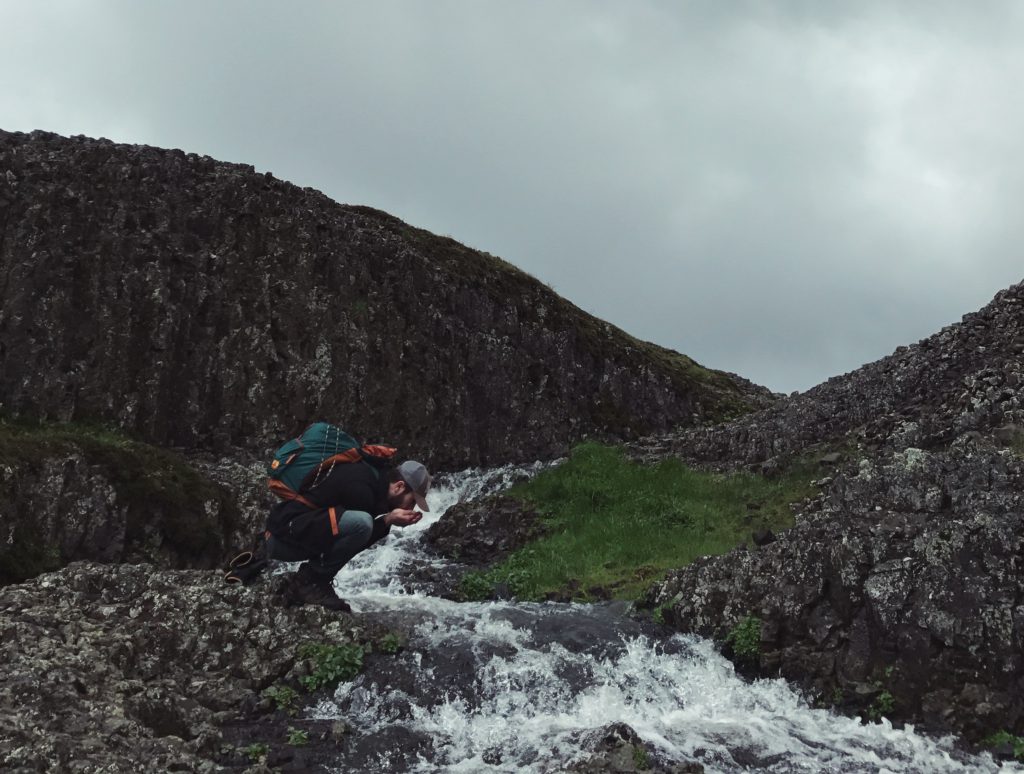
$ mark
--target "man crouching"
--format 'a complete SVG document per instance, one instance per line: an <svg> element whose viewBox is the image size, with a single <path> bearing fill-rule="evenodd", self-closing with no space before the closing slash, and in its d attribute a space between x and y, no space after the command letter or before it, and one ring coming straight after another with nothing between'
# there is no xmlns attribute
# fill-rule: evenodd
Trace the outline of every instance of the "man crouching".
<svg viewBox="0 0 1024 774"><path fill-rule="evenodd" d="M406 527L421 520L423 510L429 510L425 497L432 481L425 465L410 460L386 471L361 461L334 465L320 482L301 493L305 503L294 500L283 501L272 508L267 521L267 556L272 559L304 562L283 591L288 604L316 604L332 610L350 612L351 607L334 592L333 580L338 571L356 555L389 534L392 526Z"/></svg>

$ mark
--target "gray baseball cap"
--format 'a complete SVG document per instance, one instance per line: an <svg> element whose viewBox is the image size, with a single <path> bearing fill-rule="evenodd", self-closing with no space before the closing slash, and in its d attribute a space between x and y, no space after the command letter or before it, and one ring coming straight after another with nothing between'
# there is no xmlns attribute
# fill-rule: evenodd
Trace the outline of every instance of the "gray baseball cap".
<svg viewBox="0 0 1024 774"><path fill-rule="evenodd" d="M401 478L413 492L417 506L422 510L426 511L430 510L426 500L426 495L432 481L430 474L422 463L410 460L398 465L397 470Z"/></svg>

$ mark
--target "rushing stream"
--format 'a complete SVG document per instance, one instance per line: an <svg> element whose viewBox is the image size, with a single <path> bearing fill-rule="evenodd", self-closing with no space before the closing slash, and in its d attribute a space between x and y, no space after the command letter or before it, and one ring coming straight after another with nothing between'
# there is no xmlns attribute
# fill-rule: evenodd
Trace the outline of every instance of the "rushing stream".
<svg viewBox="0 0 1024 774"><path fill-rule="evenodd" d="M649 624L630 619L623 604L457 603L427 595L401 577L404 566L426 560L420 547L421 533L453 503L492 486L501 473L456 476L454 485L431 493L436 511L406 530L396 529L384 544L362 554L337 576L338 591L359 611L375 611L412 629L409 647L390 660L388 670L369 670L316 708L316 717L345 719L353 728L353 740L338 770L435 772L520 771L557 772L592 753L596 732L612 723L628 723L654 750L661 763L700 762L708 772L969 772L1024 771L1013 764L1001 767L988 756L971 757L955 750L952 739L938 740L882 722L872 725L811 707L781 680L743 681L707 640L667 635Z"/></svg>

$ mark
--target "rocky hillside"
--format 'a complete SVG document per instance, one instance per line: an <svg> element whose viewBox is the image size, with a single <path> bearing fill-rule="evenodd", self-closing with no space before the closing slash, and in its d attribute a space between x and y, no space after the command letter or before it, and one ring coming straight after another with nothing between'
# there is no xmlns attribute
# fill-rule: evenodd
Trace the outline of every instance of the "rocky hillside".
<svg viewBox="0 0 1024 774"><path fill-rule="evenodd" d="M674 455L693 465L726 471L751 469L771 475L820 463L819 494L799 504L794 526L778 535L751 535L750 545L676 569L650 589L641 603L678 630L716 638L752 673L788 678L807 687L816 701L874 719L882 715L979 740L1003 730L1024 737L1024 326L1024 282L1000 292L984 309L916 344L764 410L717 426L682 430L631 445L634 457L652 462ZM487 566L532 539L540 527L525 504L487 498L453 507L427 536L443 554Z"/></svg>
<svg viewBox="0 0 1024 774"><path fill-rule="evenodd" d="M754 466L770 472L785 466L787 458L814 449L839 467L820 482L822 496L804 504L793 527L769 545L706 558L671 574L645 600L679 630L723 638L745 621L755 621L761 640L755 652L745 654L763 674L783 674L812 688L821 701L981 738L1002 730L1024 735L1024 359L1024 282L999 293L987 307L931 337L765 411L715 429L686 431L638 445L635 453L648 459L670 454L719 468Z"/></svg>
<svg viewBox="0 0 1024 774"><path fill-rule="evenodd" d="M1024 282L1000 292L986 307L920 342L899 348L892 355L827 381L811 390L720 427L686 430L646 440L634 447L636 455L650 460L669 455L684 457L691 462L726 467L749 465L770 472L809 447L830 443L861 446L868 451L883 448L898 450L912 446L929 449L942 448L964 433L984 433L1007 446L1024 423Z"/></svg>
<svg viewBox="0 0 1024 774"><path fill-rule="evenodd" d="M367 440L387 440L441 468L549 458L584 436L608 434L626 438L714 420L772 402L768 392L732 375L706 370L683 355L639 341L575 308L541 283L496 257L418 229L380 211L337 204L315 190L299 188L251 168L176 151L36 132L29 134L0 132L0 412L54 420L97 420L115 423L133 436L160 445L216 450L240 447L261 451L318 418L336 421Z"/></svg>

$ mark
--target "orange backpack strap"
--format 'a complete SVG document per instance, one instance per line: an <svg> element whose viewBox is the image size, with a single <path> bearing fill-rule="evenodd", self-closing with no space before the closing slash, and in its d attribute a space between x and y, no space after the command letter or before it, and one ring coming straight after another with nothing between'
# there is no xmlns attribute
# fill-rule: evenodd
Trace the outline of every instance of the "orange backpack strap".
<svg viewBox="0 0 1024 774"><path fill-rule="evenodd" d="M392 467L394 463L394 459L397 453L397 449L393 447L381 445L372 445L368 444L361 447L360 451L362 459L373 467L379 469L386 469Z"/></svg>
<svg viewBox="0 0 1024 774"><path fill-rule="evenodd" d="M274 479L268 479L268 486L272 493L285 500L291 500L299 502L308 507L314 509L319 507L306 498L295 492L281 481Z"/></svg>

